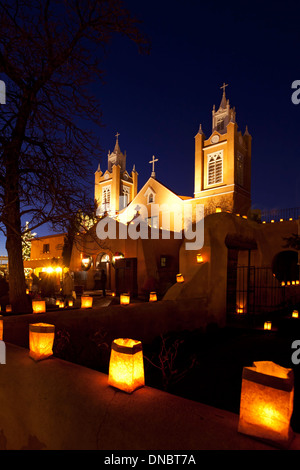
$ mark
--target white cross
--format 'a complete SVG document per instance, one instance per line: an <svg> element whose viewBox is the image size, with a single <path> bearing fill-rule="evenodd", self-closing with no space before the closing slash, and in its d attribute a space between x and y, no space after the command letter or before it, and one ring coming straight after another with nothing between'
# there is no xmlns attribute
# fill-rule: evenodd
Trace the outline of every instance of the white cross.
<svg viewBox="0 0 300 470"><path fill-rule="evenodd" d="M151 176L154 177L155 177L155 173L154 168L155 162L159 161L158 160L157 158L156 160L154 154L151 161L148 162L151 164L152 164L152 171Z"/></svg>

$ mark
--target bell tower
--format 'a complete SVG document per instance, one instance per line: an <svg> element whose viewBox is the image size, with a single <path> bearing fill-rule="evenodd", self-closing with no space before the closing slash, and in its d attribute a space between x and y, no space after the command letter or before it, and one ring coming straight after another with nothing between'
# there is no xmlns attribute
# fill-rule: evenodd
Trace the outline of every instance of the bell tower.
<svg viewBox="0 0 300 470"><path fill-rule="evenodd" d="M201 124L195 139L195 164L194 197L204 204L206 214L214 212L218 206L223 210L246 215L251 206L251 137L246 126L244 135L237 128L235 108L231 108L229 101L226 97L225 88L225 82L221 88L223 89L222 98L218 110L213 105L212 116L212 128L210 136L206 139Z"/></svg>
<svg viewBox="0 0 300 470"><path fill-rule="evenodd" d="M106 213L113 217L127 206L137 194L137 184L138 174L136 171L134 166L130 175L126 169L126 151L123 153L121 152L118 139L120 134L117 132L115 146L113 152L108 151L108 159L107 170L103 173L100 168L100 164L95 174L95 199L97 206L97 215L102 215Z"/></svg>

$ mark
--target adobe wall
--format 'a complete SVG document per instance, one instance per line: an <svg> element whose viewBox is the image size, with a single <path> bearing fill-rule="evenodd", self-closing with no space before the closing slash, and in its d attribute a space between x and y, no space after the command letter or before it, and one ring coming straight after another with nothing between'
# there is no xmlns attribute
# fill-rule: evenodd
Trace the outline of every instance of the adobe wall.
<svg viewBox="0 0 300 470"><path fill-rule="evenodd" d="M286 221L274 223L260 224L245 218L230 213L222 212L209 215L204 220L204 246L199 250L187 250L184 240L180 247L179 264L179 271L184 275L185 283L173 285L164 296L164 300L195 299L201 297L207 297L207 314L216 317L219 324L226 325L227 274L228 254L228 240L240 244L241 250L239 254L239 264L248 265L248 252L247 247L256 244L257 248L251 250L251 266L271 267L275 255L281 251L289 249L284 247L284 238L298 232L298 221ZM197 264L197 255L200 251L203 257L203 264Z"/></svg>
<svg viewBox="0 0 300 470"><path fill-rule="evenodd" d="M4 341L23 347L28 347L28 323L44 322L54 324L58 330L64 330L81 338L86 338L100 331L105 333L105 340L109 345L113 339L120 337L129 337L149 344L161 334L177 331L201 329L205 330L208 324L216 323L217 319L207 313L206 298L177 301L160 301L153 303L134 303L126 306L120 305L114 305L89 309L79 309L49 312L38 314L7 316L3 318L4 326Z"/></svg>
<svg viewBox="0 0 300 470"><path fill-rule="evenodd" d="M151 452L157 450L273 450L271 446L238 433L238 416L234 414L175 396L146 386L129 395L108 386L107 375L54 358L35 363L29 356L28 350L7 344L6 364L0 366L0 450L147 450ZM300 449L298 434L291 444L291 449ZM108 452L99 454L100 462L104 464L104 458L113 456Z"/></svg>

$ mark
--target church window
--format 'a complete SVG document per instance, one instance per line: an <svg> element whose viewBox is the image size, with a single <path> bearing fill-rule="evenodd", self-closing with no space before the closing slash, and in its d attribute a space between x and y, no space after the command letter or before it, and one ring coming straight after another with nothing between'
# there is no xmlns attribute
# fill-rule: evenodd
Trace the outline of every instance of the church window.
<svg viewBox="0 0 300 470"><path fill-rule="evenodd" d="M219 132L223 130L224 128L224 121L225 120L221 119L219 121L218 119L217 126L217 131Z"/></svg>
<svg viewBox="0 0 300 470"><path fill-rule="evenodd" d="M155 203L155 194L156 196L154 189L150 187L149 186L144 194L145 199L146 197L147 204L150 204Z"/></svg>
<svg viewBox="0 0 300 470"><path fill-rule="evenodd" d="M111 197L110 191L110 187L104 187L102 193L102 205L104 206L105 210L108 210L110 205L110 195Z"/></svg>
<svg viewBox="0 0 300 470"><path fill-rule="evenodd" d="M120 210L124 209L128 204L130 200L130 189L128 186L122 185L122 193L120 197L119 204L119 206Z"/></svg>
<svg viewBox="0 0 300 470"><path fill-rule="evenodd" d="M127 186L123 186L123 191L124 203L124 207L126 207L129 202L130 194L130 188Z"/></svg>
<svg viewBox="0 0 300 470"><path fill-rule="evenodd" d="M243 186L244 182L244 159L242 155L237 155L237 184L240 184L238 185Z"/></svg>
<svg viewBox="0 0 300 470"><path fill-rule="evenodd" d="M210 154L208 157L208 185L222 183L223 179L223 162L222 153L221 151L214 154Z"/></svg>

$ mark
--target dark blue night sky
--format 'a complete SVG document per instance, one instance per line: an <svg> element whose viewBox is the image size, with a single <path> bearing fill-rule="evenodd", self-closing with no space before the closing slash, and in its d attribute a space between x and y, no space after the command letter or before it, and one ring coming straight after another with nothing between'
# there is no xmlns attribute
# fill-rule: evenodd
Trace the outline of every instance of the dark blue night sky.
<svg viewBox="0 0 300 470"><path fill-rule="evenodd" d="M300 78L299 54L300 48L299 26L300 1L272 2L245 2L185 0L153 0L149 1L125 0L131 13L142 21L141 28L151 41L151 55L140 55L135 44L123 37L117 36L109 46L107 58L103 61L104 83L94 84L93 90L99 99L103 126L97 132L102 147L99 151L99 160L94 162L91 177L91 197L93 197L93 175L99 163L104 171L107 167L107 153L114 148L116 132L120 133L119 142L122 151L127 150L127 169L130 173L134 163L139 174L139 190L151 175L151 166L148 162L154 155L160 160L155 168L157 179L178 194L192 196L194 171L194 138L201 122L206 137L210 136L213 103L218 107L222 96L221 84L227 82L226 94L231 106L235 106L237 123L243 133L247 124L252 138L252 206L259 209L290 208L300 206L300 106L292 103L292 83ZM38 235L45 235L50 231L45 227L37 230Z"/></svg>
<svg viewBox="0 0 300 470"><path fill-rule="evenodd" d="M100 130L100 136L104 150L100 165L106 170L107 150L113 150L116 132L120 133L119 141L122 150L127 150L127 169L131 170L134 163L139 174L139 189L147 181L151 172L149 161L153 154L159 159L156 169L157 178L177 194L193 196L194 154L194 137L201 123L207 138L211 132L211 114L213 104L219 106L222 94L220 87L224 81L229 84L225 91L232 107L236 107L238 128L244 133L246 124L253 138L252 161L252 203L254 208L268 209L298 207L300 202L299 174L300 166L300 105L293 105L291 83L300 78L299 61L299 29L300 7L299 2L206 2L189 0L185 1L144 1L128 0L126 3L133 14L143 22L142 28L153 43L149 57L139 55L135 45L124 39L115 39L109 50L109 57L104 63L106 83L97 89L103 112L103 123L105 127Z"/></svg>

